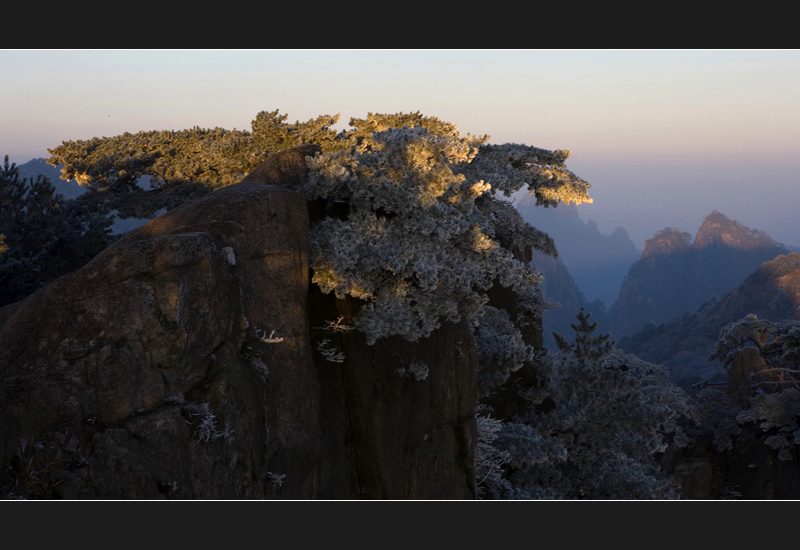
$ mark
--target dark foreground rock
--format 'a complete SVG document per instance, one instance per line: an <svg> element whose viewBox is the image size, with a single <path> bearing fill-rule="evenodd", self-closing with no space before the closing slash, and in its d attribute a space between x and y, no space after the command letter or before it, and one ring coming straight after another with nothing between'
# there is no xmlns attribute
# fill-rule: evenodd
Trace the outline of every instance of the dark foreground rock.
<svg viewBox="0 0 800 550"><path fill-rule="evenodd" d="M342 328L354 304L316 293L309 285L308 212L303 197L283 187L249 180L182 206L125 235L80 270L59 279L24 300L0 309L0 489L2 498L131 499L357 499L468 499L476 496L473 466L476 352L471 333L465 325L449 325L417 343L389 339L368 347L359 333ZM271 162L293 184L301 167L293 156L290 163ZM279 183L274 169L268 182Z"/></svg>

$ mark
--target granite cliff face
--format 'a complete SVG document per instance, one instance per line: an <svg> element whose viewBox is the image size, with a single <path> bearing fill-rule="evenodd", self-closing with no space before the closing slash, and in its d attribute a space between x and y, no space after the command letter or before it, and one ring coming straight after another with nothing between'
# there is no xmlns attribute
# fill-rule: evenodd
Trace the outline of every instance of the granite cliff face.
<svg viewBox="0 0 800 550"><path fill-rule="evenodd" d="M633 264L623 282L618 299L611 311L611 331L616 338L633 335L647 325L667 323L696 310L705 302L721 297L739 284L761 264L787 252L785 247L775 242L765 233L745 227L716 211L705 218L695 237L694 242L690 242L691 236L674 228L666 228L647 241L641 258Z"/></svg>
<svg viewBox="0 0 800 550"><path fill-rule="evenodd" d="M474 451L476 440L476 352L473 336L465 324L449 324L417 343L391 338L369 347L358 333L344 329L357 304L317 293L309 286L308 239L310 205L291 189L302 175L306 148L279 153L241 183L226 187L178 208L123 236L81 269L0 310L0 489L4 498L129 499L357 499L469 499L475 497Z"/></svg>

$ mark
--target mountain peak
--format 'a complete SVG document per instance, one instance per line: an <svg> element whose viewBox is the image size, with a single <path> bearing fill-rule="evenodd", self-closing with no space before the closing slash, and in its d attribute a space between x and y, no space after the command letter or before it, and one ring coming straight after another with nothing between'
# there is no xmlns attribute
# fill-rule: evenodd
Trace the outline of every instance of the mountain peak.
<svg viewBox="0 0 800 550"><path fill-rule="evenodd" d="M696 235L693 247L697 249L701 249L715 244L745 250L774 247L776 243L763 231L749 228L727 217L716 210L705 217Z"/></svg>
<svg viewBox="0 0 800 550"><path fill-rule="evenodd" d="M642 259L658 255L664 255L671 254L677 251L686 250L690 249L690 243L691 235L674 227L668 227L659 231L651 238L646 241L644 245L644 250L641 257Z"/></svg>

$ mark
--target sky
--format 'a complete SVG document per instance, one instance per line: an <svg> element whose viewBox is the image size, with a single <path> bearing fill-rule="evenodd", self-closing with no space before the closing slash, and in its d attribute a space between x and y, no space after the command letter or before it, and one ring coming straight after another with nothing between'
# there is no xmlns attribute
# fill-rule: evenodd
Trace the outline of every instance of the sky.
<svg viewBox="0 0 800 550"><path fill-rule="evenodd" d="M623 225L639 248L657 231L670 226L694 234L705 216L716 210L787 245L800 247L800 50L463 50L400 49L396 50L5 50L0 50L4 77L0 89L0 153L18 164L49 155L47 150L69 141L141 131L213 127L247 130L258 112L280 110L292 123L327 114L341 116L338 127L345 128L350 118L375 113L419 112L456 124L463 134L490 135L490 143L522 143L542 148L571 150L567 168L590 183L594 203L578 207L582 219L594 219L605 233Z"/></svg>

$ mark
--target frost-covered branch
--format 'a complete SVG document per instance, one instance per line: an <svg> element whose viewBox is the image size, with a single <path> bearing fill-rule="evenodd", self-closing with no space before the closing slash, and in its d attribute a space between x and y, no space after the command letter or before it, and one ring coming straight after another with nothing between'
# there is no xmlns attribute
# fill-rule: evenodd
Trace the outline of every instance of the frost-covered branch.
<svg viewBox="0 0 800 550"><path fill-rule="evenodd" d="M369 344L386 335L402 335L412 342L431 333L445 321L467 320L478 324L488 299L486 292L497 283L529 297L542 278L526 261L526 251L535 248L556 254L551 238L526 224L512 205L495 197L497 177L502 189L539 188L562 189L564 198L586 201L588 184L577 178L569 179L561 167L567 155L517 147L484 149L481 140L460 136L453 127L436 120L420 120L416 126L399 128L389 125L398 121L376 115L361 124L376 131L360 133L359 145L351 150L326 153L308 159L309 174L302 191L308 200L323 198L349 204L348 218L325 218L313 225L311 233L313 280L324 293L334 293L339 299L349 296L366 302L358 314L354 326L366 334Z"/></svg>

